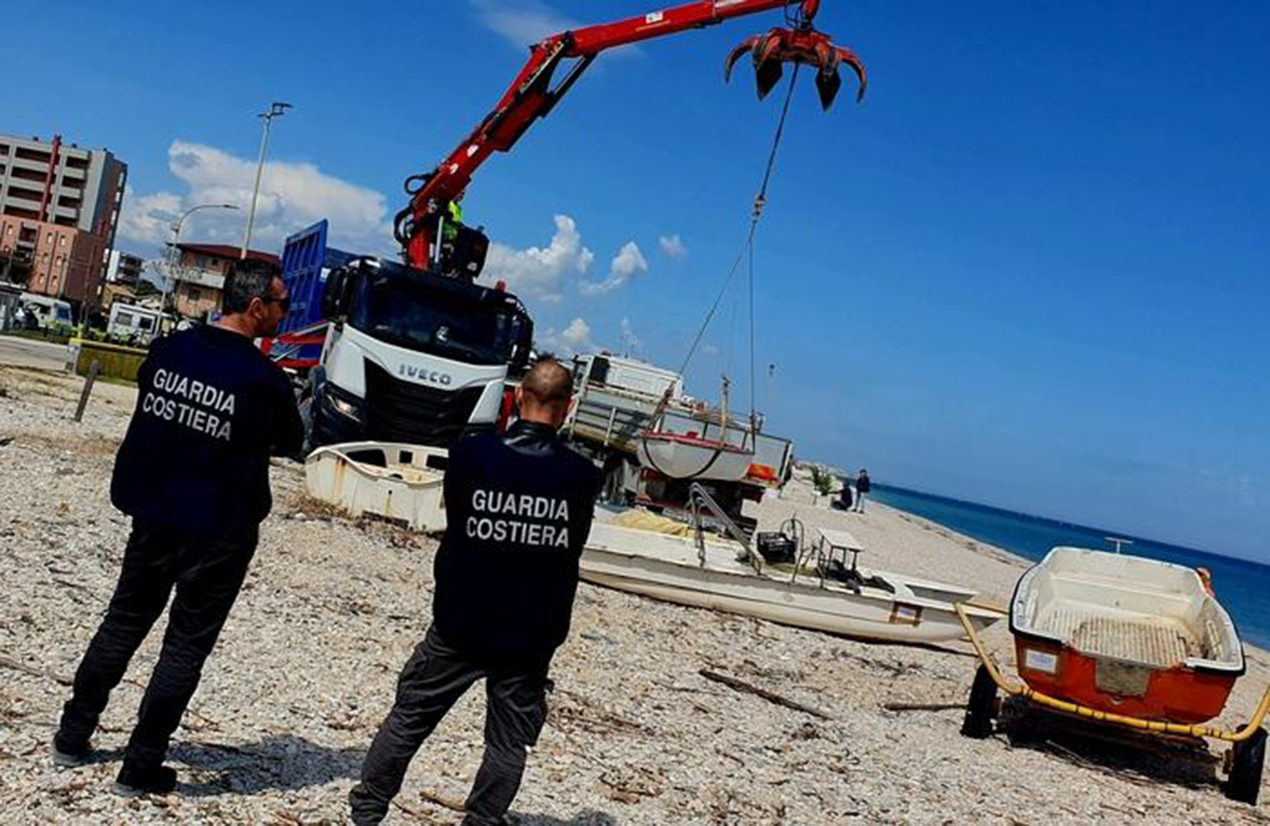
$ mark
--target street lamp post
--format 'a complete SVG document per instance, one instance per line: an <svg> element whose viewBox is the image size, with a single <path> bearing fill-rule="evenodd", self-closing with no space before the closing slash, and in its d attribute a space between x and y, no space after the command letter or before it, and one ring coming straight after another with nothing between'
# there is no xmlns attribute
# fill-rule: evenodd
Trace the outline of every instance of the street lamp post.
<svg viewBox="0 0 1270 826"><path fill-rule="evenodd" d="M262 120L262 138L257 169L244 240L240 254L240 259L246 260L250 245L258 196L271 124L273 118L284 114L293 105L283 102L272 102L269 111L258 115Z"/></svg>
<svg viewBox="0 0 1270 826"><path fill-rule="evenodd" d="M230 204L200 204L186 210L172 223L173 239L168 257L168 271L164 280L164 288L161 295L159 332L161 331L163 315L165 311L170 286L174 285L180 231L184 221L190 214L199 210L212 208L221 209L237 210L238 206Z"/></svg>

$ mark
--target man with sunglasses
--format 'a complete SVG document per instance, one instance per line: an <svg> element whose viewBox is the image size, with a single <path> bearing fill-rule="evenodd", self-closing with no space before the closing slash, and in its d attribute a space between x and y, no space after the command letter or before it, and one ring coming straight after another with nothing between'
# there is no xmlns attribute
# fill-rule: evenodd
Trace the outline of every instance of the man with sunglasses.
<svg viewBox="0 0 1270 826"><path fill-rule="evenodd" d="M154 341L138 376L138 402L116 460L111 489L112 503L134 519L118 583L105 616L78 669L53 742L53 759L59 766L75 766L88 761L91 737L112 689L121 681L129 662L175 592L159 658L147 686L115 786L116 792L126 796L173 791L176 772L163 764L170 740L197 686L201 672L242 585L258 541L258 527L271 508L269 456L298 454L304 431L287 375L256 348L253 339L274 335L289 306L289 294L274 265L244 259L226 276L221 319L216 324L197 326Z"/></svg>

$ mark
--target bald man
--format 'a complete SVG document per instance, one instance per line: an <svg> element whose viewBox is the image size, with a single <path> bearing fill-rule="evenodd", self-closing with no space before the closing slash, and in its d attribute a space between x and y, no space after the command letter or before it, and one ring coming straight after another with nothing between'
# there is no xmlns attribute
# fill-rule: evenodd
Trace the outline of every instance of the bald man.
<svg viewBox="0 0 1270 826"><path fill-rule="evenodd" d="M463 439L452 449L443 485L448 525L435 561L433 623L400 673L395 703L376 736L365 759L360 782L349 795L354 824L379 824L400 787L412 756L455 702L480 678L486 679L485 755L468 798L463 826L501 825L521 783L528 748L535 743L545 719L549 667L556 648L567 638L579 573L579 559L590 528L602 476L592 463L563 446L557 435L571 402L571 373L554 360L544 360L530 369L516 395L521 417L504 436L485 434Z"/></svg>

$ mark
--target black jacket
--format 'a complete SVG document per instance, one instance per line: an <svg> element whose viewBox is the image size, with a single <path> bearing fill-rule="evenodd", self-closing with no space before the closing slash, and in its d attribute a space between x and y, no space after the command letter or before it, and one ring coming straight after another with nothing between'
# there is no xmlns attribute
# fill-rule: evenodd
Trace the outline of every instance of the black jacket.
<svg viewBox="0 0 1270 826"><path fill-rule="evenodd" d="M112 503L134 518L193 533L221 536L254 527L271 511L268 471L270 455L292 455L300 451L303 429L288 377L244 336L216 326L200 326L156 340L138 374L138 403L116 460L111 488Z"/></svg>
<svg viewBox="0 0 1270 826"><path fill-rule="evenodd" d="M589 531L602 476L594 465L562 444L553 430L545 425L520 421L513 425L505 438L490 433L463 439L451 451L444 482L447 528L435 561L434 621L442 637L468 655L498 665L531 665L544 663L567 637L578 579L579 559Z"/></svg>

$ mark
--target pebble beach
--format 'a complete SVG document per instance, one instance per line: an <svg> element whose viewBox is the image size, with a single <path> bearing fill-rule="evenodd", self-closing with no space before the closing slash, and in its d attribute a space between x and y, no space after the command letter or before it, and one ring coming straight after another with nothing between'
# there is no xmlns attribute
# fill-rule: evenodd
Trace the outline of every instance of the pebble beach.
<svg viewBox="0 0 1270 826"><path fill-rule="evenodd" d="M4 823L342 824L364 752L392 701L397 672L429 625L435 540L379 522L350 519L305 496L301 465L280 460L271 468L275 503L249 576L169 754L180 780L174 795L123 800L109 791L162 635L157 627L138 653L102 720L91 765L71 770L54 768L47 751L70 678L109 601L130 524L108 501L114 455L135 401L135 388L98 383L81 424L71 420L83 381L55 373L0 366L0 784ZM1104 823L1270 824L1265 788L1260 809L1225 799L1214 760L1063 735L1024 738L1006 726L984 741L961 737L962 709L977 662L968 643L921 647L866 643L721 613L667 604L582 583L569 640L555 657L550 713L512 812L526 826L663 826L667 824L1000 824L1004 826ZM867 547L860 564L978 587L985 602L1004 605L1027 562L921 519L871 502L863 515L818 507L807 490L790 490L788 498L770 497L754 510L764 531L795 515L807 526L846 527ZM454 824L481 757L482 691L477 686L459 703L420 751L388 824ZM1248 646L1248 668L1217 723L1236 728L1250 715L1270 679L1270 654ZM1013 674L1012 640L1003 620L985 636L998 661ZM792 707L704 678L703 670L731 677L790 701Z"/></svg>

